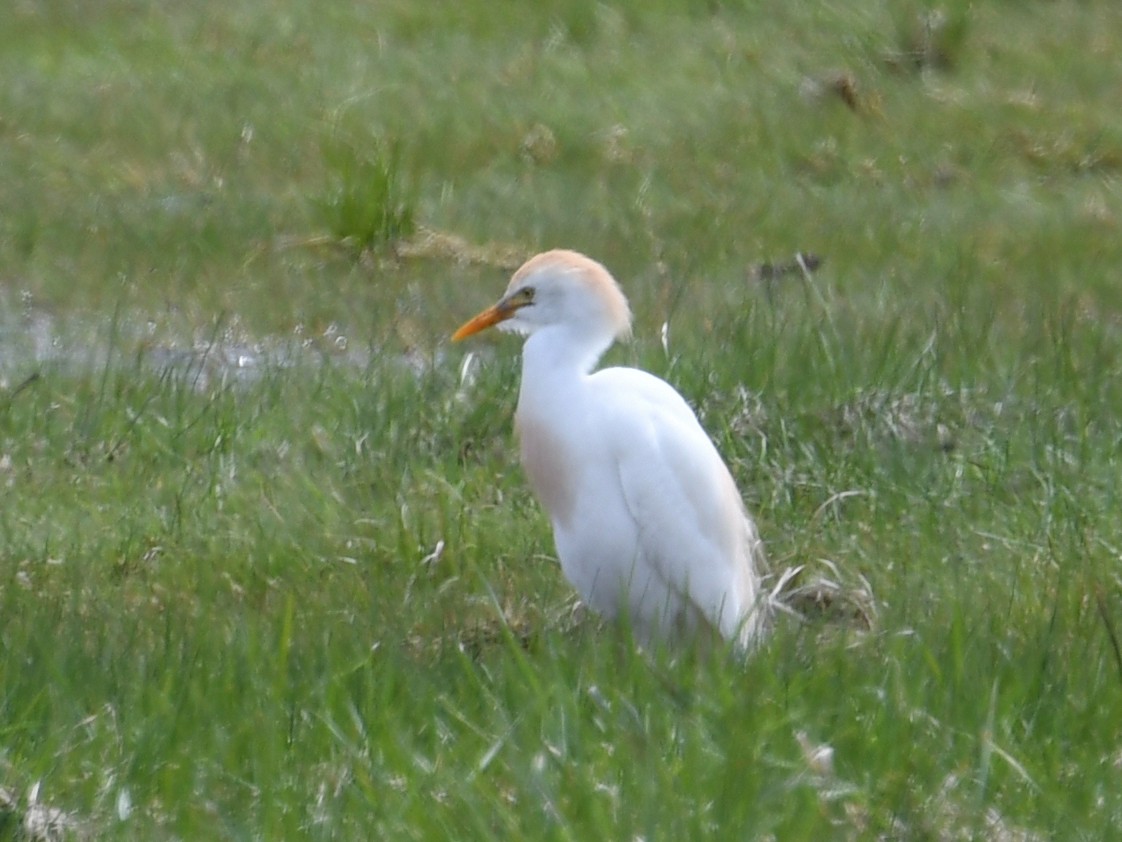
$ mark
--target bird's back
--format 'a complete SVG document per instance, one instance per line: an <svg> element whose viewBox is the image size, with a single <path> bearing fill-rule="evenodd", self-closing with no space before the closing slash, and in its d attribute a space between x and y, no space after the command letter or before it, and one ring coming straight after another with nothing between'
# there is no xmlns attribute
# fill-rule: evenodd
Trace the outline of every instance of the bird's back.
<svg viewBox="0 0 1122 842"><path fill-rule="evenodd" d="M553 434L549 418L519 413L525 463L528 448L553 464L526 464L528 476L553 519L559 557L569 579L595 607L608 614L627 609L636 631L645 637L670 637L707 625L716 626L724 638L748 641L758 591L756 565L760 544L728 469L687 403L670 385L645 371L610 367L583 378L583 395L570 397L570 412L584 414L583 438ZM531 449L526 447L526 435L540 437ZM561 432L571 434L575 426L566 421ZM580 452L566 455L567 448L577 448Z"/></svg>

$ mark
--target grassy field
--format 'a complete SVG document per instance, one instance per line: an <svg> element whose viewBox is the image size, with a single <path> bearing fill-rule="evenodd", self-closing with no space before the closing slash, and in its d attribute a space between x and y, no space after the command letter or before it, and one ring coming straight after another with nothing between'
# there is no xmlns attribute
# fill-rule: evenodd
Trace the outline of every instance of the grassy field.
<svg viewBox="0 0 1122 842"><path fill-rule="evenodd" d="M1122 266L1122 11L1114 0L964 3L502 2L303 4L295 1L15 0L0 31L0 839L393 839L1114 840L1122 823ZM616 272L636 309L635 341L608 356L668 378L700 412L756 514L776 573L805 564L798 585L821 596L802 623L786 616L752 660L637 651L623 633L582 614L553 559L550 530L521 477L509 425L518 382L518 341L503 337L451 348L448 333L502 290L512 263L555 245L584 250ZM800 251L822 258L817 272L772 274Z"/></svg>

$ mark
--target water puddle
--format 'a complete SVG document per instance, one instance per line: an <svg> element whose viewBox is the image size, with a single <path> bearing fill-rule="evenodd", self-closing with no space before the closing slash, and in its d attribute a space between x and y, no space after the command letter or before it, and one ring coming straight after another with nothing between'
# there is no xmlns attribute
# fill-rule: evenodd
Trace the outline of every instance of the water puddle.
<svg viewBox="0 0 1122 842"><path fill-rule="evenodd" d="M81 377L110 368L124 371L139 368L155 373L177 375L201 390L223 384L252 384L273 371L304 367L312 370L328 363L362 371L374 364L397 366L418 376L430 370L444 358L440 350L406 352L380 349L368 343L351 342L343 329L333 324L314 331L299 327L287 336L249 337L239 327L211 327L209 333L186 325L175 326L134 313L119 316L54 311L34 301L31 294L0 283L0 390L12 390L50 370ZM459 266L484 266L510 272L529 256L527 249L499 243L475 244L455 234L421 226L410 239L395 246L396 260L424 259ZM333 244L335 240L314 238L280 243L281 248L305 248ZM477 355L467 354L460 374L468 382ZM401 345L423 345L430 341L426 334L415 338L403 335ZM164 211L175 212L180 206L169 199ZM407 328L412 319L401 320Z"/></svg>
<svg viewBox="0 0 1122 842"><path fill-rule="evenodd" d="M169 336L168 328L153 321L128 318L96 319L71 315L63 317L35 305L28 295L16 295L0 290L0 389L12 390L50 370L79 376L114 368L124 370L139 368L160 375L176 375L201 391L217 385L251 384L278 370L318 367L328 363L358 370L367 369L375 355L372 350L357 348L335 324L313 335L299 327L291 336L248 340L234 329L212 330L210 335L181 339ZM419 357L400 356L402 366L419 373L431 363Z"/></svg>

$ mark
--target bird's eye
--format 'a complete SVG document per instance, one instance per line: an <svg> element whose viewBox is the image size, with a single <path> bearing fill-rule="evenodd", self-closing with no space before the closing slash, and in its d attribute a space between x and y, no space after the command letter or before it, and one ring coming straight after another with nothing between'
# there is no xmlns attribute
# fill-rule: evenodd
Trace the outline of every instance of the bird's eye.
<svg viewBox="0 0 1122 842"><path fill-rule="evenodd" d="M524 287L519 292L517 296L517 300L520 305L528 305L533 303L534 297L534 288L530 287Z"/></svg>

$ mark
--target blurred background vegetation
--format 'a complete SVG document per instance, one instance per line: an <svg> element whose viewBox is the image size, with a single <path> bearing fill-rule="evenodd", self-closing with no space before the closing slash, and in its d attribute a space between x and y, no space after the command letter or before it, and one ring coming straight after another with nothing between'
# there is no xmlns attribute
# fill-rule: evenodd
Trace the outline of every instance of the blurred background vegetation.
<svg viewBox="0 0 1122 842"><path fill-rule="evenodd" d="M353 3L11 0L0 28L0 838L1113 839L1122 820L1122 626L1120 226L1122 8L1108 0L892 2L403 2ZM607 359L647 367L681 389L717 440L760 523L776 572L800 565L806 620L785 619L751 663L713 662L694 653L640 654L618 633L582 615L551 557L549 529L520 478L509 427L518 376L517 343L501 338L451 350L448 332L498 294L522 258L559 245L590 253L617 274L636 311L635 339Z"/></svg>

